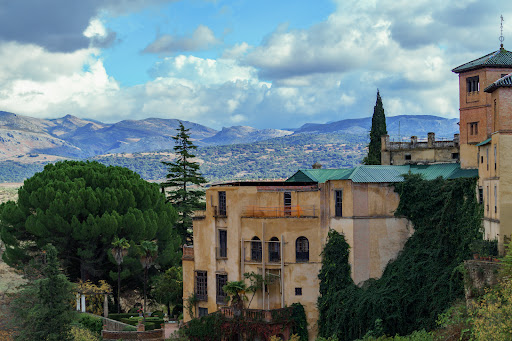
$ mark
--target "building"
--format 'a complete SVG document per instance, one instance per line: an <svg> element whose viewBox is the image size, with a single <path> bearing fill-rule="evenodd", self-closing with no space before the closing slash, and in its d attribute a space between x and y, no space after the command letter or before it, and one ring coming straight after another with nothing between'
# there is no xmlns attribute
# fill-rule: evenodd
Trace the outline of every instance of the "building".
<svg viewBox="0 0 512 341"><path fill-rule="evenodd" d="M447 179L476 176L476 170L461 170L459 164L386 166L361 166L351 169L316 169L300 170L284 182L232 182L210 187L206 192L206 211L197 213L194 219L194 246L184 246L183 262L184 302L194 293L199 300L195 307L195 316L201 316L221 309L226 303L222 286L229 281L244 280L244 273L254 272L263 276L271 282L256 292L250 304L249 309L277 309L299 302L305 306L311 339L315 338L318 313L316 306L319 290L318 274L321 267L321 254L329 229L334 229L343 233L351 247L350 262L353 270L352 277L357 284L371 278L380 277L387 263L395 257L414 230L407 219L393 216L400 199L390 184L404 180L401 174L412 173L422 174L427 180L441 176ZM189 321L191 317L185 308L185 321Z"/></svg>
<svg viewBox="0 0 512 341"><path fill-rule="evenodd" d="M449 141L446 140L436 141L434 132L428 133L427 141L418 141L417 136L411 136L410 142L390 142L388 134L381 137L381 165L425 164L446 163L452 163L459 162L459 134L454 134L453 140Z"/></svg>
<svg viewBox="0 0 512 341"><path fill-rule="evenodd" d="M479 186L477 190L479 200L484 206L484 239L497 239L500 254L504 253L505 245L509 243L512 232L512 175L509 170L512 163L511 147L512 143L512 52L505 50L502 44L499 50L451 70L459 75L461 167L478 167L479 175Z"/></svg>

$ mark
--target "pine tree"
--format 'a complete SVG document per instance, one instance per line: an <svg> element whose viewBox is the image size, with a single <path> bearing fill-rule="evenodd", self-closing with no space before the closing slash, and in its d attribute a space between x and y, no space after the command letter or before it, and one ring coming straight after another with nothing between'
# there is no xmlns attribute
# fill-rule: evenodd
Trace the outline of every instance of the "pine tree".
<svg viewBox="0 0 512 341"><path fill-rule="evenodd" d="M206 181L199 172L199 164L190 160L196 156L192 152L197 148L190 140L189 129L185 128L182 122L180 122L177 135L173 137L175 143L174 150L177 158L171 162L163 162L168 168L167 181L161 184L163 189L170 187L172 188L168 195L167 200L172 203L179 215L178 220L175 225L179 234L180 234L184 243L191 240L192 218L193 211L201 208L201 200L204 196L204 191L200 189L191 189L190 185L201 187Z"/></svg>
<svg viewBox="0 0 512 341"><path fill-rule="evenodd" d="M377 97L376 104L374 107L374 112L372 118L372 125L370 133L370 142L368 146L368 154L363 160L363 164L368 165L381 165L381 136L387 134L386 121L382 100L378 89L377 91Z"/></svg>

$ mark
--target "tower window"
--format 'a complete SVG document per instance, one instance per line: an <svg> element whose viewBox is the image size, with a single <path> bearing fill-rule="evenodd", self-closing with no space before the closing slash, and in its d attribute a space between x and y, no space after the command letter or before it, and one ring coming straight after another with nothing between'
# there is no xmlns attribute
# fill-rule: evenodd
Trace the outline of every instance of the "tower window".
<svg viewBox="0 0 512 341"><path fill-rule="evenodd" d="M473 122L469 123L470 127L470 135L478 135L478 122Z"/></svg>
<svg viewBox="0 0 512 341"><path fill-rule="evenodd" d="M298 296L302 296L302 288L300 287L296 287L295 290L295 295Z"/></svg>
<svg viewBox="0 0 512 341"><path fill-rule="evenodd" d="M199 300L207 301L207 272L205 271L196 271L195 282L195 291L196 295Z"/></svg>
<svg viewBox="0 0 512 341"><path fill-rule="evenodd" d="M296 239L296 262L309 262L309 242L307 238L302 236Z"/></svg>
<svg viewBox="0 0 512 341"><path fill-rule="evenodd" d="M252 238L251 245L251 261L260 262L261 262L262 258L262 244L260 239L256 236Z"/></svg>
<svg viewBox="0 0 512 341"><path fill-rule="evenodd" d="M342 217L342 198L343 194L342 190L336 190L335 193L335 216L338 217Z"/></svg>
<svg viewBox="0 0 512 341"><path fill-rule="evenodd" d="M284 215L288 215L287 216L291 215L291 192L284 192Z"/></svg>
<svg viewBox="0 0 512 341"><path fill-rule="evenodd" d="M404 159L407 160L411 160L412 159L411 154L405 154Z"/></svg>
<svg viewBox="0 0 512 341"><path fill-rule="evenodd" d="M473 77L469 77L466 79L467 85L467 92L469 93L474 92L478 92L479 90L479 76L475 76Z"/></svg>
<svg viewBox="0 0 512 341"><path fill-rule="evenodd" d="M227 211L226 200L226 192L224 191L220 191L218 192L219 206L219 216L226 216Z"/></svg>
<svg viewBox="0 0 512 341"><path fill-rule="evenodd" d="M478 192L478 199L480 204L483 204L484 203L484 199L483 188L481 187L479 187Z"/></svg>

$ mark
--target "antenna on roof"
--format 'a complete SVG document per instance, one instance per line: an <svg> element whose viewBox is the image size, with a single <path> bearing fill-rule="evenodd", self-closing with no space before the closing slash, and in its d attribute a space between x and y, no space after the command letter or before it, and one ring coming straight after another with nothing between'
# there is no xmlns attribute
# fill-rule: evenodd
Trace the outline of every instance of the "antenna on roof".
<svg viewBox="0 0 512 341"><path fill-rule="evenodd" d="M501 43L501 49L503 49L503 43L504 39L503 32L503 25L504 19L502 14L501 17L501 22L500 26L501 34L499 38L499 39Z"/></svg>

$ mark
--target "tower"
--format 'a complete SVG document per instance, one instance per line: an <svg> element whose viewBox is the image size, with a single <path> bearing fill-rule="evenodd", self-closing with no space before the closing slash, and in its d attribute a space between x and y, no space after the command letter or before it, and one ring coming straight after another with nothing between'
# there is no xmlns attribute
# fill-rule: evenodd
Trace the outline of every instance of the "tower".
<svg viewBox="0 0 512 341"><path fill-rule="evenodd" d="M452 72L457 73L459 77L460 137L460 160L462 168L478 168L478 151L476 145L490 137L492 133L496 130L493 114L493 102L491 98L491 94L483 91L487 87L499 79L511 73L512 73L512 53L504 49L502 43L499 49L484 56L454 68ZM503 41L503 36L501 36L499 41Z"/></svg>

